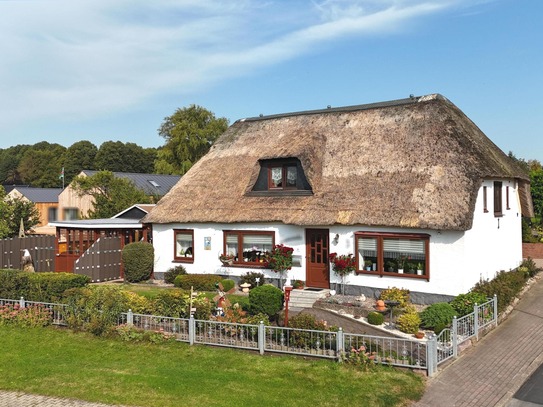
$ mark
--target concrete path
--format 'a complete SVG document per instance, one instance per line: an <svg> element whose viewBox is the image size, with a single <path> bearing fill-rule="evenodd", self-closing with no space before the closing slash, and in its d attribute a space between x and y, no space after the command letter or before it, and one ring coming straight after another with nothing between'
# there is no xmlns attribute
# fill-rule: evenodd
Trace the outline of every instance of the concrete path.
<svg viewBox="0 0 543 407"><path fill-rule="evenodd" d="M424 397L414 406L419 407L452 406L480 407L509 406L522 406L513 397L523 384L543 362L543 279L540 275L538 280L523 296L507 319L474 346L464 352L460 357L429 381Z"/></svg>

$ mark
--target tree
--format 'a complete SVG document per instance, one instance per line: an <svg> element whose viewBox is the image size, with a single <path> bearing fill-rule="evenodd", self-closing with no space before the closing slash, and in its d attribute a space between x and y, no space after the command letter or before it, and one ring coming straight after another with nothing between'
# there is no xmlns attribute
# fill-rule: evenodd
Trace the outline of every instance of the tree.
<svg viewBox="0 0 543 407"><path fill-rule="evenodd" d="M87 217L95 219L102 218L109 218L129 207L138 203L150 203L151 199L141 190L136 187L131 181L124 178L117 177L110 171L100 171L90 177L80 176L74 178L71 185L79 195L92 195L94 202L94 208L88 213Z"/></svg>
<svg viewBox="0 0 543 407"><path fill-rule="evenodd" d="M83 141L79 141L71 145L66 151L62 161L64 169L65 183L66 185L70 183L73 178L83 170L91 170L95 169L94 164L95 159L98 149L94 144L84 139Z"/></svg>
<svg viewBox="0 0 543 407"><path fill-rule="evenodd" d="M20 226L21 218L23 221L25 231L30 230L40 222L39 212L34 203L25 199L19 198L6 198L6 196L4 188L0 186L0 238L10 238L18 235Z"/></svg>
<svg viewBox="0 0 543 407"><path fill-rule="evenodd" d="M166 143L158 152L158 157L155 166L155 171L162 174L172 174L183 175L203 156L207 153L212 144L228 128L228 120L224 118L216 118L213 113L202 107L191 104L188 108L178 109L170 116L165 118L158 131L159 135L166 139Z"/></svg>
<svg viewBox="0 0 543 407"><path fill-rule="evenodd" d="M94 165L95 169L117 172L149 173L153 172L155 153L155 149L145 149L134 143L126 143L109 141L103 143L100 147L96 155Z"/></svg>
<svg viewBox="0 0 543 407"><path fill-rule="evenodd" d="M532 198L534 209L535 216L543 220L543 169L540 167L534 169L530 171L530 185Z"/></svg>
<svg viewBox="0 0 543 407"><path fill-rule="evenodd" d="M37 187L47 188L48 187L59 187L61 183L59 176L62 166L62 158L66 150L66 148L58 144L51 144L47 142L39 142L25 152L19 164L18 169L24 183Z"/></svg>

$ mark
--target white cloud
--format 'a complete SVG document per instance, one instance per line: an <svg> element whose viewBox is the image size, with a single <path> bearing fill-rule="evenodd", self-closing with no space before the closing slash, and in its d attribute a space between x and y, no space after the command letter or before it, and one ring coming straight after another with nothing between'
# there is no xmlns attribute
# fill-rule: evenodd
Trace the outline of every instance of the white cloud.
<svg viewBox="0 0 543 407"><path fill-rule="evenodd" d="M0 65L0 108L2 112L0 126L41 117L87 117L138 104L165 91L195 91L212 83L291 59L342 38L394 31L414 20L463 3L437 0L343 0L280 2L253 0L222 1L200 0L156 0L152 1L108 0L75 1L71 0L30 0L26 1L0 1L0 51L3 61Z"/></svg>

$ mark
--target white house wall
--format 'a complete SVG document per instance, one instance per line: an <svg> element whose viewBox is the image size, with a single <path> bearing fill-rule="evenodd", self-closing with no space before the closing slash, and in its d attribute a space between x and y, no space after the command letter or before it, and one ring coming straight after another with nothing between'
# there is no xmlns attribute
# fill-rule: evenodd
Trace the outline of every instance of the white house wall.
<svg viewBox="0 0 543 407"><path fill-rule="evenodd" d="M397 275L382 277L362 274L358 275L352 274L347 277L346 284L381 289L392 287L406 288L414 292L452 296L467 292L482 278L493 278L498 270L509 270L518 266L522 259L521 225L520 206L517 194L516 182L503 180L503 216L496 218L493 211L493 181L485 181L483 185L487 187L488 213L483 212L483 188L481 187L476 203L473 227L467 231L444 231L415 229L333 226L334 227L319 226L311 227L317 229L330 229L330 252L341 254L354 253L354 232L426 233L430 235L429 262L430 280ZM237 225L227 224L153 224L153 242L155 249L155 272L161 273L181 263L189 273L219 274L233 276L239 276L250 271L263 272L268 278L277 278L273 271L257 268L235 267L223 267L218 259L223 250L223 230L246 230L275 231L275 244L284 244L294 248L294 255L301 257L301 266L292 268L288 274L288 278L306 280L305 255L306 251L305 234L306 227L278 224L258 224ZM174 229L194 229L194 263L184 263L174 262ZM505 186L509 186L509 203L510 209L506 209L505 198ZM330 279L332 288L341 280L331 272ZM204 250L204 238L210 238L211 242L210 250ZM339 235L338 243L334 245L334 236Z"/></svg>

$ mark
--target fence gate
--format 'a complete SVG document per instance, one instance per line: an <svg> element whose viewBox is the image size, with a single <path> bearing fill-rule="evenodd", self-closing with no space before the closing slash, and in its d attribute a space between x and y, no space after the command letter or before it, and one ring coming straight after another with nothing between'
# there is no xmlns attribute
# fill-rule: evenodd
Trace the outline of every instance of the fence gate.
<svg viewBox="0 0 543 407"><path fill-rule="evenodd" d="M55 255L55 241L56 237L51 235L35 235L22 238L17 237L13 238L0 240L0 268L5 269L22 269L22 256L25 249L29 251L33 261L35 271L40 272L55 271L55 265L54 261Z"/></svg>
<svg viewBox="0 0 543 407"><path fill-rule="evenodd" d="M90 277L92 282L98 282L121 278L121 237L101 237L80 256L75 262L74 269L74 273L86 275Z"/></svg>

